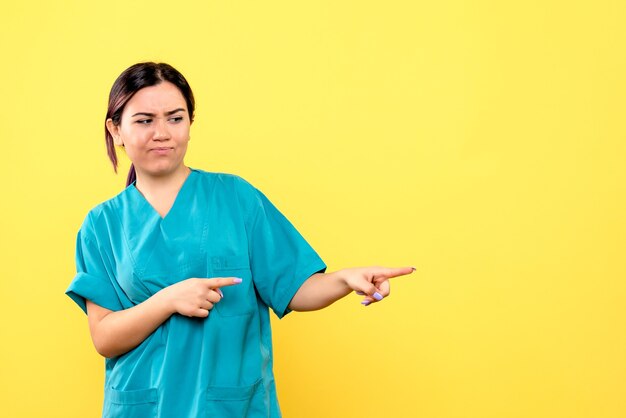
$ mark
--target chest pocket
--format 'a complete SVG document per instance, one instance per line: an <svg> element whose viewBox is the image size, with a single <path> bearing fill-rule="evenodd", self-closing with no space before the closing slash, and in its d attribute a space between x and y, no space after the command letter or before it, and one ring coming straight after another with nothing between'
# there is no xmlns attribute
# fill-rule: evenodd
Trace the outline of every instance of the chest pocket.
<svg viewBox="0 0 626 418"><path fill-rule="evenodd" d="M210 257L210 267L213 274L208 277L237 277L242 279L241 283L230 286L221 287L223 298L215 305L214 309L221 317L228 317L244 315L252 313L256 306L256 295L253 283L248 256L235 255L233 256L214 256Z"/></svg>
<svg viewBox="0 0 626 418"><path fill-rule="evenodd" d="M158 413L158 394L156 388L127 391L121 391L110 388L106 390L106 399L103 411L103 417L108 418L146 418L157 417Z"/></svg>

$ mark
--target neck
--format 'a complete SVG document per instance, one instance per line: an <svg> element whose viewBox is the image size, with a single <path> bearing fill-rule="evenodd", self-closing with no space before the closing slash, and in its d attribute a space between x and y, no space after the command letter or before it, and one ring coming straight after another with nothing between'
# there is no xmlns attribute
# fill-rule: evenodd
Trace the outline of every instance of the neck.
<svg viewBox="0 0 626 418"><path fill-rule="evenodd" d="M153 195L162 193L166 193L172 190L179 190L191 171L187 166L181 164L179 168L172 172L167 174L155 175L137 170L136 173L137 178L135 185L140 192L145 195Z"/></svg>

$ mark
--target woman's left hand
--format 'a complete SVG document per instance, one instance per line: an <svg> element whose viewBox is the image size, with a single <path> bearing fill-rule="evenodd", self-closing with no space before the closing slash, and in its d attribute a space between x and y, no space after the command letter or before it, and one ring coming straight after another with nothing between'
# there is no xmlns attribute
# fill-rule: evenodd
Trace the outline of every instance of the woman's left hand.
<svg viewBox="0 0 626 418"><path fill-rule="evenodd" d="M395 277L411 274L416 269L413 267L391 268L375 266L371 267L350 268L341 270L340 274L347 286L358 294L365 296L361 303L365 306L379 301L386 297L390 294L390 285L388 279Z"/></svg>

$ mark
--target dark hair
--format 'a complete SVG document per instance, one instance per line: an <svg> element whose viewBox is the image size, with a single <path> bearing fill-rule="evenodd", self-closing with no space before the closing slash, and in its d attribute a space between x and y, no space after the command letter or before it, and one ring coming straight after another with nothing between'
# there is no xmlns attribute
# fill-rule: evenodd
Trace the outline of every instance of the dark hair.
<svg viewBox="0 0 626 418"><path fill-rule="evenodd" d="M181 92L186 102L190 120L193 121L195 103L192 91L187 81L181 73L166 63L144 62L133 65L120 74L112 86L109 96L108 107L105 122L105 137L107 152L116 173L118 164L117 156L112 136L106 127L106 122L110 117L114 125L120 125L121 116L126 104L136 92L145 87L157 85L164 81L174 84ZM136 179L135 166L131 164L126 186L130 185Z"/></svg>

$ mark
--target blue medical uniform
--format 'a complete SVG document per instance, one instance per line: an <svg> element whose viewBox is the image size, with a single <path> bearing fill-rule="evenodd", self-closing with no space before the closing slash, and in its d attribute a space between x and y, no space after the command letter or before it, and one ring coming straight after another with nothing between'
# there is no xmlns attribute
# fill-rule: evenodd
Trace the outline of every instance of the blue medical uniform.
<svg viewBox="0 0 626 418"><path fill-rule="evenodd" d="M241 277L241 284L222 288L224 296L206 318L191 318L175 313L138 346L125 354L105 360L106 371L103 417L146 418L281 417L274 381L269 308L280 318L289 312L288 304L303 282L314 273L326 271L324 262L292 225L260 191L239 176L192 169L169 212L163 219L132 184L116 196L90 210L78 234L76 255L77 273L66 292L86 313L86 298L112 311L127 309L144 301L163 288L191 277Z"/></svg>

